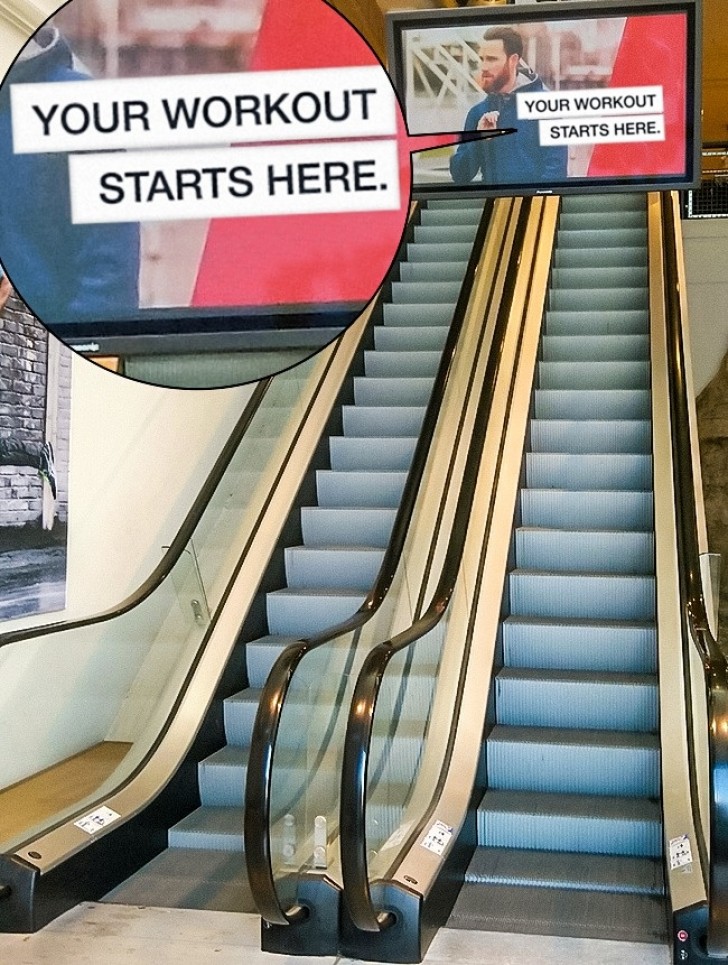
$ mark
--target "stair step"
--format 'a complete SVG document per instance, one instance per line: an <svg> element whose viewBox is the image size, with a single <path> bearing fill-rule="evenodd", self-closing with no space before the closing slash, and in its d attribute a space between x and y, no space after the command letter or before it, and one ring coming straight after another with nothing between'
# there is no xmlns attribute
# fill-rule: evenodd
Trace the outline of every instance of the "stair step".
<svg viewBox="0 0 728 965"><path fill-rule="evenodd" d="M395 304L390 302L383 305L383 317L384 327L412 327L419 328L449 326L453 316L453 309L451 305L442 303L429 305ZM375 326L374 331L376 340L376 334L381 326Z"/></svg>
<svg viewBox="0 0 728 965"><path fill-rule="evenodd" d="M408 473L402 471L346 470L317 470L316 475L317 483L318 505L323 506L381 507L398 508Z"/></svg>
<svg viewBox="0 0 728 965"><path fill-rule="evenodd" d="M519 569L567 572L650 574L654 572L654 536L650 532L567 530L521 527L516 530L516 562Z"/></svg>
<svg viewBox="0 0 728 965"><path fill-rule="evenodd" d="M576 211L562 210L559 222L559 230L596 231L602 231L606 229L617 229L644 228L646 221L646 212L644 204L641 209L632 210L626 209L614 211Z"/></svg>
<svg viewBox="0 0 728 965"><path fill-rule="evenodd" d="M374 582L379 571L385 551L380 548L339 545L326 547L322 546L311 547L305 546L286 547L284 552L287 583L289 588L304 588L313 589L320 587L362 590L366 593Z"/></svg>
<svg viewBox="0 0 728 965"><path fill-rule="evenodd" d="M502 624L504 663L508 668L534 668L651 674L656 672L657 661L655 628L653 623L629 623L614 621L554 620L510 616Z"/></svg>
<svg viewBox="0 0 728 965"><path fill-rule="evenodd" d="M373 406L426 406L432 391L433 381L432 377L376 377L368 375L354 378L354 396L356 405Z"/></svg>
<svg viewBox="0 0 728 965"><path fill-rule="evenodd" d="M464 264L468 263L473 247L472 242L459 242L446 243L407 243L407 262L412 263L435 263L441 259L448 261L459 261Z"/></svg>
<svg viewBox="0 0 728 965"><path fill-rule="evenodd" d="M547 794L496 790L486 792L478 811L478 841L479 845L582 853L658 857L662 851L660 806L657 801L635 798L583 795Z"/></svg>
<svg viewBox="0 0 728 965"><path fill-rule="evenodd" d="M589 311L612 310L633 310L647 307L648 300L648 287L634 287L609 288L585 290L579 289L550 289L548 303L550 309L556 311Z"/></svg>
<svg viewBox="0 0 728 965"><path fill-rule="evenodd" d="M457 282L461 287L467 264L467 261L457 260L444 260L432 262L417 261L400 264L400 281L405 282L412 282L416 283L427 282Z"/></svg>
<svg viewBox="0 0 728 965"><path fill-rule="evenodd" d="M362 406L344 405L342 411L344 434L350 437L367 438L383 435L391 437L412 437L418 435L424 418L425 406Z"/></svg>
<svg viewBox="0 0 728 965"><path fill-rule="evenodd" d="M246 664L250 688L258 689L263 687L269 675L271 669L275 661L285 648L297 642L299 638L295 636L269 635L270 634L246 643ZM227 739L231 739L229 733Z"/></svg>
<svg viewBox="0 0 728 965"><path fill-rule="evenodd" d="M586 212L590 213L597 212L634 211L639 210L645 213L645 196L638 193L594 194L585 195L571 195L562 199L562 210L570 213Z"/></svg>
<svg viewBox="0 0 728 965"><path fill-rule="evenodd" d="M421 351L436 350L441 352L447 338L449 324L452 319L453 311L452 305L448 305L448 317L446 325L404 325L397 327L390 325L375 327L374 332L374 338L375 346L378 351Z"/></svg>
<svg viewBox="0 0 728 965"><path fill-rule="evenodd" d="M367 376L397 378L420 377L434 378L439 368L442 353L437 351L402 351L398 352L378 351L365 351L365 371Z"/></svg>
<svg viewBox="0 0 728 965"><path fill-rule="evenodd" d="M301 522L304 543L309 546L334 544L369 545L387 548L397 510L393 508L375 508L361 507L357 508L321 507L316 506L301 508Z"/></svg>
<svg viewBox="0 0 728 965"><path fill-rule="evenodd" d="M538 452L526 454L526 475L527 487L536 489L583 490L649 490L652 486L652 456L644 454L624 453L589 454L549 453Z"/></svg>
<svg viewBox="0 0 728 965"><path fill-rule="evenodd" d="M561 670L527 669L506 667L495 678L497 723L511 726L633 731L650 733L656 730L658 722L658 690L655 677L651 675Z"/></svg>
<svg viewBox="0 0 728 965"><path fill-rule="evenodd" d="M423 282L419 281L393 282L391 286L392 292L392 300L395 304L446 303L454 307L462 286L462 279L455 281L435 281Z"/></svg>
<svg viewBox="0 0 728 965"><path fill-rule="evenodd" d="M482 206L441 209L427 207L421 211L420 224L430 226L443 225L447 226L456 225L468 225L476 229L482 218L483 210Z"/></svg>
<svg viewBox="0 0 728 965"><path fill-rule="evenodd" d="M488 784L492 789L657 798L659 793L660 759L659 741L656 735L607 731L541 728L496 725L486 741Z"/></svg>
<svg viewBox="0 0 728 965"><path fill-rule="evenodd" d="M376 438L333 436L329 440L331 469L339 470L409 470L417 442L417 437Z"/></svg>
<svg viewBox="0 0 728 965"><path fill-rule="evenodd" d="M477 230L474 224L464 225L415 225L414 230L414 240L416 244L448 244L460 242L468 242L471 248Z"/></svg>
<svg viewBox="0 0 728 965"><path fill-rule="evenodd" d="M645 247L647 240L647 232L645 228L635 227L631 228L612 228L600 230L578 228L562 229L558 230L557 248L597 249L599 251L612 247Z"/></svg>
<svg viewBox="0 0 728 965"><path fill-rule="evenodd" d="M527 488L520 491L521 517L524 525L538 527L558 527L563 529L648 530L652 528L653 516L653 492L633 491L566 490Z"/></svg>
<svg viewBox="0 0 728 965"><path fill-rule="evenodd" d="M645 334L649 332L649 314L645 308L626 311L603 310L599 311L558 311L550 310L545 313L544 331L547 336L600 336L624 334L628 335Z"/></svg>
<svg viewBox="0 0 728 965"><path fill-rule="evenodd" d="M200 807L184 818L169 830L169 847L189 848L222 851L243 852L243 809L223 807Z"/></svg>
<svg viewBox="0 0 728 965"><path fill-rule="evenodd" d="M548 390L575 389L609 390L614 389L648 389L650 382L650 366L648 362L634 361L585 361L541 361L538 366L539 388Z"/></svg>
<svg viewBox="0 0 728 965"><path fill-rule="evenodd" d="M650 453L652 440L650 420L541 420L535 419L530 421L530 448L532 452L584 454L609 453Z"/></svg>
<svg viewBox="0 0 728 965"><path fill-rule="evenodd" d="M575 335L568 336L548 335L542 338L543 361L550 362L632 361L649 358L649 335L594 335L586 334L581 336Z"/></svg>
<svg viewBox="0 0 728 965"><path fill-rule="evenodd" d="M567 574L514 570L509 576L511 600L511 613L516 616L557 617L610 620L647 621L654 619L654 578L646 576L627 576L607 574Z"/></svg>
<svg viewBox="0 0 728 965"><path fill-rule="evenodd" d="M243 808L249 752L249 746L235 746L228 744L198 764L198 780L202 807L222 808L233 807Z"/></svg>
<svg viewBox="0 0 728 965"><path fill-rule="evenodd" d="M268 593L266 599L269 630L272 634L279 635L295 636L300 639L316 634L352 616L358 609L365 597L365 593L357 591L318 589L320 590L294 590L285 588Z"/></svg>
<svg viewBox="0 0 728 965"><path fill-rule="evenodd" d="M642 247L609 247L601 250L599 254L599 262L602 267L647 266L648 261L646 249ZM594 263L594 251L590 249L565 248L555 250L554 267L583 268L591 268Z"/></svg>
<svg viewBox="0 0 728 965"><path fill-rule="evenodd" d="M589 290L597 290L611 288L645 287L647 283L647 267L638 265L618 266L605 266L601 263L597 268L592 264L584 267L555 267L552 272L552 279L551 283L554 288Z"/></svg>
<svg viewBox="0 0 728 965"><path fill-rule="evenodd" d="M559 390L537 389L535 393L535 415L537 419L602 419L606 420L641 419L649 419L651 414L651 405L650 392L646 390L628 390L624 389L610 390Z"/></svg>

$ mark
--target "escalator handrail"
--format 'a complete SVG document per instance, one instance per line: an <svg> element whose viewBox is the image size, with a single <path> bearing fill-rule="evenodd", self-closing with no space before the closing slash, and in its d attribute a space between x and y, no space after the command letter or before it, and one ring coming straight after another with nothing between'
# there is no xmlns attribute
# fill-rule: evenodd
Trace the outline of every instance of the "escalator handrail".
<svg viewBox="0 0 728 965"><path fill-rule="evenodd" d="M710 806L709 902L708 949L713 954L728 956L728 897L725 886L728 867L728 662L710 628L700 569L700 556L690 429L690 412L683 338L683 325L677 255L674 242L676 227L672 197L667 192L662 198L663 224L664 288L673 429L673 455L676 466L675 474L680 553L680 567L684 595L683 604L689 636L699 655L704 671L708 710L707 721L709 756Z"/></svg>
<svg viewBox="0 0 728 965"><path fill-rule="evenodd" d="M460 568L493 399L492 389L498 377L506 334L513 321L511 314L526 225L530 215L530 205L524 205L520 213L484 377L460 491L451 529L451 534L437 586L427 609L421 617L406 630L374 648L367 656L359 673L352 698L346 733L341 778L341 801L340 824L342 874L345 901L353 924L365 932L381 932L394 923L394 918L389 912L376 912L370 891L366 831L366 804L368 767L377 700L388 665L393 656L414 644L432 630L444 614L454 591ZM433 787L433 798L438 789Z"/></svg>
<svg viewBox="0 0 728 965"><path fill-rule="evenodd" d="M117 605L86 617L70 620L63 620L0 633L0 648L9 645L63 631L71 631L112 620L135 608L152 594L169 575L191 539L213 495L260 407L272 383L272 376L257 383L242 413L216 459L214 464L164 555L148 577L130 594Z"/></svg>
<svg viewBox="0 0 728 965"><path fill-rule="evenodd" d="M476 279L476 271L493 209L493 201L488 199L484 207L429 400L388 545L375 582L357 611L349 618L322 632L287 647L274 663L262 692L252 734L246 780L244 819L245 852L250 887L259 912L266 921L280 925L292 924L306 917L307 910L296 904L286 911L280 903L276 889L272 860L270 833L273 757L284 704L297 668L309 652L359 628L374 616L386 597L394 579L399 564L453 365L456 350L467 315L467 308Z"/></svg>

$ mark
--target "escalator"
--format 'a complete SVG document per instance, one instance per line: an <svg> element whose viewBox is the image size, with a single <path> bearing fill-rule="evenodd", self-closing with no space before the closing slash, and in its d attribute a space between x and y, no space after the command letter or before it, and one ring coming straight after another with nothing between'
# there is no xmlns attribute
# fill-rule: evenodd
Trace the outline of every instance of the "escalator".
<svg viewBox="0 0 728 965"><path fill-rule="evenodd" d="M41 646L97 645L115 654L131 685L103 738L128 749L120 767L94 792L6 842L0 862L0 928L17 931L37 929L78 900L107 896L110 901L238 910L247 899L242 854L242 811L250 732L262 685L273 662L290 643L323 631L367 604L367 591L386 554L401 495L413 504L420 477L404 483L423 419L436 423L439 402L427 404L436 372L443 392L458 343L458 325L463 325L490 218L482 203L434 202L411 229L400 279L386 285L387 299L365 317L333 349L272 381L266 405L257 410L192 535L187 532L176 571L141 601L75 626L53 627L35 632ZM303 481L300 512L292 499L311 457L313 469ZM158 645L143 650L152 626L159 626ZM339 384L353 362L353 376L340 392ZM422 467L431 442L420 442ZM331 439L318 442L324 423ZM453 442L444 440L445 465ZM404 513L401 528L405 536L410 520ZM129 660L130 641L137 664Z"/></svg>

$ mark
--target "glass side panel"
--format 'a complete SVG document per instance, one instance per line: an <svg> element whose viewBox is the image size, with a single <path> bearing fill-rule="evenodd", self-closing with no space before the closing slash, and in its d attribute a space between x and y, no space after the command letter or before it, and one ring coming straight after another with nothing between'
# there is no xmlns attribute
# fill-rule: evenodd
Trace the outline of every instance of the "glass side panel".
<svg viewBox="0 0 728 965"><path fill-rule="evenodd" d="M94 625L54 632L10 645L0 650L0 713L13 744L12 774L9 770L2 786L14 785L102 742L127 743L129 748L121 763L94 793L53 815L53 820L5 837L0 811L0 846L5 851L16 847L33 832L53 825L117 787L145 758L172 711L214 619L247 540L265 510L280 465L303 415L302 395L319 379L316 358L274 379L203 514L192 537L170 573L154 592L132 610Z"/></svg>

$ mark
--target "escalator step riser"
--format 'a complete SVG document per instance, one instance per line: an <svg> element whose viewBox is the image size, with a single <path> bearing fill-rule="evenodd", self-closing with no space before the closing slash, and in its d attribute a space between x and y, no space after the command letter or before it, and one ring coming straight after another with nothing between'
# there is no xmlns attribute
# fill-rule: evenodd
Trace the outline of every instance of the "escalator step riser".
<svg viewBox="0 0 728 965"><path fill-rule="evenodd" d="M313 588L324 587L348 589L356 588L366 592L373 584L379 571L384 554L384 549L357 547L345 547L327 548L298 546L285 548L285 565L287 584L289 588Z"/></svg>
<svg viewBox="0 0 728 965"><path fill-rule="evenodd" d="M416 262L410 264L404 262L400 267L400 282L408 284L416 284L440 282L462 285L462 282L467 264L459 261L443 261L434 263Z"/></svg>
<svg viewBox="0 0 728 965"><path fill-rule="evenodd" d="M440 325L410 326L404 325L400 327L386 325L374 329L374 338L375 346L378 351L423 351L436 350L441 352L447 339L448 327ZM452 317L452 306L448 306L448 324Z"/></svg>
<svg viewBox="0 0 728 965"><path fill-rule="evenodd" d="M562 530L544 530L519 528L516 532L516 564L520 569L565 572L644 574L654 573L654 541L652 533L634 532L593 532Z"/></svg>
<svg viewBox="0 0 728 965"><path fill-rule="evenodd" d="M538 363L539 388L554 390L585 389L602 390L625 389L648 389L650 384L650 367L648 362L600 361L546 361Z"/></svg>
<svg viewBox="0 0 728 965"><path fill-rule="evenodd" d="M414 243L435 244L445 244L464 242L469 243L471 247L477 231L475 224L468 225L440 226L416 225L414 229Z"/></svg>
<svg viewBox="0 0 728 965"><path fill-rule="evenodd" d="M302 507L301 518L304 545L370 545L385 548L388 544L397 509L385 508L348 508Z"/></svg>
<svg viewBox="0 0 728 965"><path fill-rule="evenodd" d="M396 470L405 471L409 470L417 441L416 437L376 438L345 437L341 436L329 438L331 468L335 470Z"/></svg>
<svg viewBox="0 0 728 965"><path fill-rule="evenodd" d="M646 625L625 626L611 623L606 625L577 623L564 621L545 622L508 619L503 624L504 664L508 667L639 673L654 673L656 669L656 636L654 626Z"/></svg>
<svg viewBox="0 0 728 965"><path fill-rule="evenodd" d="M317 484L318 504L323 507L381 507L398 508L407 476L405 471L352 471L318 470L316 474Z"/></svg>
<svg viewBox="0 0 728 965"><path fill-rule="evenodd" d="M420 224L428 226L443 226L468 225L476 230L482 217L482 207L475 206L473 207L464 207L457 209L451 209L424 208L421 213Z"/></svg>
<svg viewBox="0 0 728 965"><path fill-rule="evenodd" d="M626 247L624 248L606 248L600 251L599 264L604 267L646 267L648 263L646 250L642 247ZM587 249L568 248L555 251L554 264L555 268L592 268L594 264L594 251Z"/></svg>
<svg viewBox="0 0 728 965"><path fill-rule="evenodd" d="M552 793L568 793L657 798L659 792L659 748L578 746L572 743L561 744L494 740L490 738L487 744L487 770L489 788Z"/></svg>
<svg viewBox="0 0 728 965"><path fill-rule="evenodd" d="M354 394L355 404L366 406L426 406L432 393L433 379L429 377L375 377L367 375L354 378Z"/></svg>
<svg viewBox="0 0 728 965"><path fill-rule="evenodd" d="M637 210L601 211L571 211L567 209L562 211L559 221L559 229L564 230L600 230L616 228L640 228L644 227L646 220L644 207Z"/></svg>
<svg viewBox="0 0 728 965"><path fill-rule="evenodd" d="M337 593L279 590L267 594L266 602L269 631L273 634L295 636L299 639L322 631L331 626L348 618L354 614L364 600L365 594L358 592L346 593L342 591Z"/></svg>
<svg viewBox="0 0 728 965"><path fill-rule="evenodd" d="M548 362L580 362L649 360L649 335L619 335L545 336L542 340L543 361Z"/></svg>
<svg viewBox="0 0 728 965"><path fill-rule="evenodd" d="M200 807L169 830L169 847L213 850L243 853L243 808L218 808Z"/></svg>
<svg viewBox="0 0 728 965"><path fill-rule="evenodd" d="M612 247L622 248L627 247L645 247L647 240L647 233L645 228L612 228L603 230L583 229L558 230L557 245L559 249L565 248L590 249L595 250L594 256L598 261L599 253L602 249Z"/></svg>
<svg viewBox="0 0 728 965"><path fill-rule="evenodd" d="M588 311L546 311L544 323L544 333L548 336L583 336L632 335L647 334L649 330L649 319L647 310L613 311Z"/></svg>
<svg viewBox="0 0 728 965"><path fill-rule="evenodd" d="M647 420L616 420L612 421L564 420L530 420L530 450L535 453L568 453L572 454L621 453L635 453L648 454L651 450L651 423Z"/></svg>
<svg viewBox="0 0 728 965"><path fill-rule="evenodd" d="M342 406L342 413L344 434L349 437L370 438L385 435L391 437L410 437L418 435L424 418L425 406L401 407L346 406Z"/></svg>
<svg viewBox="0 0 728 965"><path fill-rule="evenodd" d="M402 351L398 352L374 351L365 351L365 375L372 377L397 378L422 377L435 378L440 364L442 353L435 351Z"/></svg>
<svg viewBox="0 0 728 965"><path fill-rule="evenodd" d="M242 808L244 804L245 786L247 775L247 767L241 767L217 766L203 762L199 767L199 773L200 803L206 807L233 807Z"/></svg>
<svg viewBox="0 0 728 965"><path fill-rule="evenodd" d="M608 213L618 211L628 212L638 210L644 213L645 207L644 196L639 194L624 193L622 194L593 194L568 196L562 199L562 210L570 214L582 212L594 213L601 212Z"/></svg>
<svg viewBox="0 0 728 965"><path fill-rule="evenodd" d="M430 304L434 303L449 304L453 310L462 286L462 281L450 281L412 282L392 282L392 301L396 304Z"/></svg>
<svg viewBox="0 0 728 965"><path fill-rule="evenodd" d="M515 616L562 617L590 619L636 621L649 621L654 618L655 600L653 578L644 576L587 575L534 573L515 571L509 577L511 612Z"/></svg>
<svg viewBox="0 0 728 965"><path fill-rule="evenodd" d="M649 390L535 390L535 418L540 419L557 419L561 420L584 419L589 420L602 419L607 420L636 419L640 420L649 419L651 414L651 402Z"/></svg>
<svg viewBox="0 0 728 965"><path fill-rule="evenodd" d="M652 457L644 454L611 454L528 453L526 460L526 484L528 488L570 490L649 490L652 485Z"/></svg>
<svg viewBox="0 0 728 965"><path fill-rule="evenodd" d="M496 711L498 723L516 727L571 728L593 730L638 731L642 733L650 733L656 730L658 722L658 694L656 684L649 678L643 683L608 683L596 677L595 682L562 680L519 679L508 676L508 671L503 671L496 678Z"/></svg>
<svg viewBox="0 0 728 965"><path fill-rule="evenodd" d="M555 267L552 271L551 282L553 289L570 289L590 291L615 288L626 289L633 287L645 288L648 284L647 266L632 265L626 266L604 266L596 267L592 266L586 267Z"/></svg>
<svg viewBox="0 0 728 965"><path fill-rule="evenodd" d="M553 311L577 311L581 312L607 310L637 310L646 308L648 297L648 288L631 287L629 288L614 288L583 290L579 289L551 289L548 300L549 309Z"/></svg>
<svg viewBox="0 0 728 965"><path fill-rule="evenodd" d="M583 852L599 854L657 856L661 853L661 829L658 822L643 822L583 817L576 820L571 816L558 817L504 813L485 814L478 811L478 841L479 845L571 852Z"/></svg>
<svg viewBox="0 0 728 965"><path fill-rule="evenodd" d="M383 307L383 321L385 327L414 327L420 329L431 327L448 327L452 321L453 310L451 305L445 304L414 305L410 304L395 304L388 302ZM378 332L381 326L375 326L374 332L376 341Z"/></svg>
<svg viewBox="0 0 728 965"><path fill-rule="evenodd" d="M468 262L472 251L472 244L465 242L437 243L421 243L408 243L407 248L407 260L411 263L427 262L432 263L440 262L439 260Z"/></svg>
<svg viewBox="0 0 728 965"><path fill-rule="evenodd" d="M521 490L520 497L522 523L527 526L570 529L595 529L635 531L652 529L653 519L653 492L629 491L576 491L532 488Z"/></svg>

